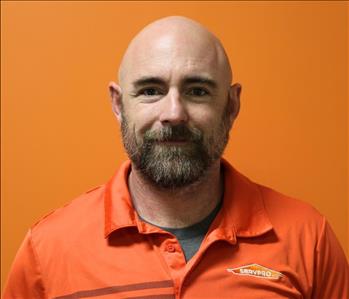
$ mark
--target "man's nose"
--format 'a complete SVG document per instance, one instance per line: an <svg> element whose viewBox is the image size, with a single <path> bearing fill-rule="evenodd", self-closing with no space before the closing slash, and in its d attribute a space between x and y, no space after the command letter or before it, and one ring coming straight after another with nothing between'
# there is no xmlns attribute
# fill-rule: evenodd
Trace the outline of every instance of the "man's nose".
<svg viewBox="0 0 349 299"><path fill-rule="evenodd" d="M163 105L164 105L161 113L160 118L161 123L165 124L169 124L176 125L186 123L188 120L188 115L186 109L185 104L181 98L181 97L180 93L176 90L170 90L166 97L163 100Z"/></svg>

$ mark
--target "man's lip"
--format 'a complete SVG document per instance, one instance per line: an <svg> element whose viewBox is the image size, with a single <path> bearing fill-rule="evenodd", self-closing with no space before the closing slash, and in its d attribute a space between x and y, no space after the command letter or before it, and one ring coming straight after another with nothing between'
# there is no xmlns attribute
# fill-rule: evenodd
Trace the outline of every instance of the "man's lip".
<svg viewBox="0 0 349 299"><path fill-rule="evenodd" d="M169 145L174 144L172 145L186 144L190 141L186 140L164 140L162 141L158 141L155 143L161 144L165 144Z"/></svg>

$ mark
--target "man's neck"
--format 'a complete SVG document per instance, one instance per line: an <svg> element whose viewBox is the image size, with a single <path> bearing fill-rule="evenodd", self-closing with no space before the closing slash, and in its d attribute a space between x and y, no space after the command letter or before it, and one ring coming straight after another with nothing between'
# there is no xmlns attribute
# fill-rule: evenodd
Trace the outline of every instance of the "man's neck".
<svg viewBox="0 0 349 299"><path fill-rule="evenodd" d="M216 161L209 169L201 180L187 187L179 188L174 190L170 190L161 189L146 181L138 171L132 168L128 182L133 204L139 216L148 222L158 226L172 228L179 228L186 227L199 222L207 216L216 206L222 197L223 191L223 176L220 170L220 161Z"/></svg>

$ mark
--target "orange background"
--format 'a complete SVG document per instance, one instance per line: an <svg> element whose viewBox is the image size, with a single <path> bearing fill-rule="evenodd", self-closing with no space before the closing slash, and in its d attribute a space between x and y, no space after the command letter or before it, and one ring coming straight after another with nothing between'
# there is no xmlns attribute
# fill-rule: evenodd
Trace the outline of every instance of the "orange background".
<svg viewBox="0 0 349 299"><path fill-rule="evenodd" d="M2 240L1 271L3 284L15 254L29 226L45 214L69 201L79 194L106 181L125 157L120 140L119 129L111 111L107 86L109 80L116 80L116 71L123 52L131 38L146 24L158 18L169 15L186 15L204 24L220 37L231 59L235 75L234 79L243 85L242 108L225 155L241 171L253 179L285 193L309 202L328 218L346 252L348 248L348 158L347 153L348 43L347 25L348 4L344 2L118 2L15 2L1 1L1 52L2 190Z"/></svg>

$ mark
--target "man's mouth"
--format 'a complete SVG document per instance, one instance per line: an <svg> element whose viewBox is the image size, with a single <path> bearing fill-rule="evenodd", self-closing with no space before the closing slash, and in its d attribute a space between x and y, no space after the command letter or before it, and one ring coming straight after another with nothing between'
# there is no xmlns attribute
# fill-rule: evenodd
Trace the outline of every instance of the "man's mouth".
<svg viewBox="0 0 349 299"><path fill-rule="evenodd" d="M179 140L175 141L160 141L159 144L174 145L183 145L188 143L188 141L184 141L184 140L182 141Z"/></svg>
<svg viewBox="0 0 349 299"><path fill-rule="evenodd" d="M184 145L190 143L190 140L183 138L178 138L174 139L170 139L158 140L157 139L155 143L165 145Z"/></svg>

